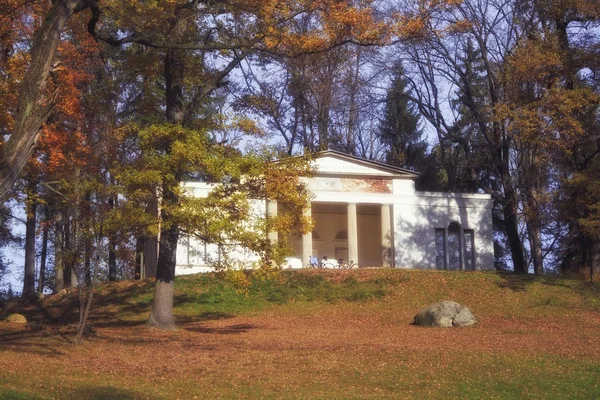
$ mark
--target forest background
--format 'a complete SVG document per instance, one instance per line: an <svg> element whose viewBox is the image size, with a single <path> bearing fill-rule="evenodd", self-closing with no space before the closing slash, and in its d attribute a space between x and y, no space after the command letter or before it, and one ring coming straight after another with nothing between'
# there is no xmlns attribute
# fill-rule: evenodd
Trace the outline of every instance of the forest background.
<svg viewBox="0 0 600 400"><path fill-rule="evenodd" d="M273 246L266 238L266 232L310 229L300 210L308 203L297 176L310 171L306 159L287 157L330 149L419 171L418 190L489 193L493 198L496 268L536 274L561 273L594 280L600 276L600 35L600 3L588 0L483 0L377 1L301 0L293 2L238 0L227 2L198 1L128 2L76 0L34 1L4 0L0 6L0 191L2 195L0 246L24 249L24 261L12 262L11 273L23 282L23 296L80 285L82 294L97 281L139 278L142 273L157 279L152 319L159 325L172 326L172 288L177 240L187 234L220 244L231 238L264 254L265 265L286 255L286 242ZM255 221L248 230L249 198L276 199L291 212L270 221ZM181 193L180 182L198 177L219 184L210 198L190 200ZM0 259L0 282L7 282L8 259ZM20 223L26 226L22 236L10 228ZM2 294L22 290L3 285ZM157 237L160 232L161 250L156 257ZM275 159L289 160L279 164L264 162Z"/></svg>

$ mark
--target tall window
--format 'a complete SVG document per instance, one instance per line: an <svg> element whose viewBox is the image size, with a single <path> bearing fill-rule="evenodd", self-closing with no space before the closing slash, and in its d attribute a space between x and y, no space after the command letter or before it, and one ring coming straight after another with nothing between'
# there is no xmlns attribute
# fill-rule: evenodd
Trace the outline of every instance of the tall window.
<svg viewBox="0 0 600 400"><path fill-rule="evenodd" d="M435 235L436 257L436 269L445 269L445 229L435 229Z"/></svg>
<svg viewBox="0 0 600 400"><path fill-rule="evenodd" d="M465 229L463 232L464 240L464 246L465 252L464 259L465 265L464 270L475 270L474 253L474 231L469 229L469 230Z"/></svg>
<svg viewBox="0 0 600 400"><path fill-rule="evenodd" d="M445 228L435 228L436 265L436 269L461 270L475 270L474 255L474 231L471 229L462 229L458 223L452 222Z"/></svg>
<svg viewBox="0 0 600 400"><path fill-rule="evenodd" d="M452 270L461 270L461 247L460 228L457 223L451 223L448 227L447 245L446 247L448 254L448 260L447 269Z"/></svg>

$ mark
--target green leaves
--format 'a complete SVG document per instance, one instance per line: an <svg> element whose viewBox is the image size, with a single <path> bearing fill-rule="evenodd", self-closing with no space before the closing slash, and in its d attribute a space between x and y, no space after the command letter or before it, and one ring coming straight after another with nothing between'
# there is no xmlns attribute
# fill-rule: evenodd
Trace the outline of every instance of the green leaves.
<svg viewBox="0 0 600 400"><path fill-rule="evenodd" d="M114 165L114 173L120 183L124 200L112 220L116 226L121 222L133 226L138 226L149 235L154 235L159 222L162 226L177 224L184 235L197 238L205 242L223 245L234 243L260 254L265 265L272 260L280 261L289 253L288 237L292 234L310 230L312 221L303 217L303 209L309 205L307 192L299 177L310 174L311 169L308 158L296 157L273 162L271 153L256 153L246 155L226 144L214 143L204 131L186 128L180 125L158 124L142 127L132 123L124 128L129 136L137 136L140 152L128 164ZM277 201L281 212L266 221L264 205L267 199ZM155 196L159 200L160 216L144 211ZM166 189L175 194L178 200L175 204L161 200ZM267 231L278 231L280 240L276 244L267 239ZM168 215L169 219L163 219L160 215Z"/></svg>

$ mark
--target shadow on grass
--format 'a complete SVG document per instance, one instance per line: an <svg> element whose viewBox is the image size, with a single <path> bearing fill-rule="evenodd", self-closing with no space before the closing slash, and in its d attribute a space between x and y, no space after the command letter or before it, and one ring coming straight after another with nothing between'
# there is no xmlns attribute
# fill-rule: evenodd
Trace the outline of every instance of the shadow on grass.
<svg viewBox="0 0 600 400"><path fill-rule="evenodd" d="M20 399L27 400L33 400L42 399L42 398L36 395L30 394L20 391L5 389L0 388L0 400L22 400Z"/></svg>
<svg viewBox="0 0 600 400"><path fill-rule="evenodd" d="M501 279L497 286L503 288L507 288L514 291L526 291L533 283L539 283L546 286L555 287L559 287L571 290L585 297L596 297L600 296L600 284L576 279L571 279L562 277L548 276L538 276L527 274L519 274L504 272L499 274Z"/></svg>
<svg viewBox="0 0 600 400"><path fill-rule="evenodd" d="M218 334L222 335L231 334L236 334L247 333L252 329L256 329L257 327L253 325L247 324L237 324L223 327L215 327L193 326L185 326L183 329L190 332L208 334Z"/></svg>
<svg viewBox="0 0 600 400"><path fill-rule="evenodd" d="M501 288L505 288L510 289L514 291L525 291L532 284L536 281L536 277L532 275L511 273L509 272L503 272L499 274L501 278L500 282L497 284Z"/></svg>
<svg viewBox="0 0 600 400"><path fill-rule="evenodd" d="M154 399L157 397L152 397L147 394L110 386L90 386L86 387L83 387L72 390L65 393L62 398L83 399L88 400L109 400L116 399L123 400L146 399Z"/></svg>
<svg viewBox="0 0 600 400"><path fill-rule="evenodd" d="M229 319L234 317L235 315L230 313L215 311L208 311L202 313L192 320L199 321L218 320Z"/></svg>
<svg viewBox="0 0 600 400"><path fill-rule="evenodd" d="M54 357L63 356L65 353L59 350L52 341L61 338L55 329L46 328L42 331L35 332L27 329L12 329L4 332L0 331L0 352L9 350L44 356L49 356Z"/></svg>

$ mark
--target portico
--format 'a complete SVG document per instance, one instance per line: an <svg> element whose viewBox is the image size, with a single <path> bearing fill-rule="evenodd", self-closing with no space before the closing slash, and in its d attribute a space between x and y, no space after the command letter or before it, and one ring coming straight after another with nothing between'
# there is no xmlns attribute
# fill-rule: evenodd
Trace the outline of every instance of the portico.
<svg viewBox="0 0 600 400"><path fill-rule="evenodd" d="M305 211L306 215L312 218L315 224L313 231L305 234L295 239L290 240L294 247L294 255L301 260L303 265L309 265L311 256L321 257L326 256L332 260L342 260L348 263L357 263L363 266L393 266L391 208L390 204L319 202L314 201L310 208Z"/></svg>

